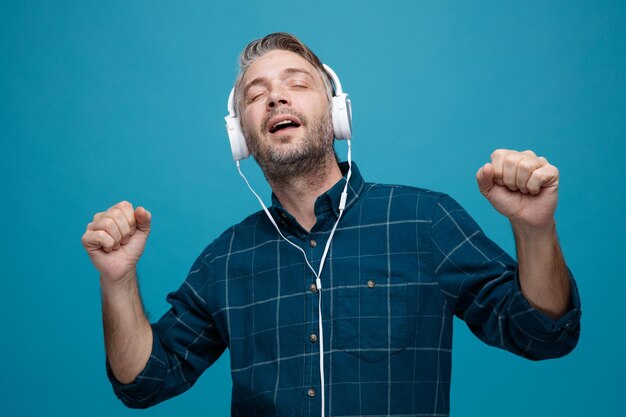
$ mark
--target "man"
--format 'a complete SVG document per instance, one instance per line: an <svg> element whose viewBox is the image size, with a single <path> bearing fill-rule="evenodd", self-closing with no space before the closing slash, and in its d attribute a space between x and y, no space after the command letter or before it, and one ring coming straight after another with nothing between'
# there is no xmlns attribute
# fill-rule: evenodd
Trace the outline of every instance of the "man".
<svg viewBox="0 0 626 417"><path fill-rule="evenodd" d="M534 360L563 356L574 348L579 334L580 301L558 245L553 214L556 208L559 177L557 169L535 153L497 150L476 175L480 192L513 224L519 265L488 239L464 210L447 195L411 187L366 183L353 163L346 201L340 196L346 182L346 164L338 164L333 149L333 123L329 112L331 83L318 58L292 35L277 32L251 43L240 56L241 71L235 87L236 109L249 149L261 167L273 191L270 214L280 232L300 250L285 241L262 211L254 214L224 232L200 254L180 289L167 297L173 308L152 326L145 317L137 285L136 266L150 231L150 212L124 201L93 217L82 241L101 277L107 370L117 395L130 407L148 407L186 390L228 348L230 353L232 381L232 414L265 416L448 415L453 315L459 316L482 341ZM327 241L342 213L319 281L316 276ZM323 321L319 327L318 307Z"/></svg>

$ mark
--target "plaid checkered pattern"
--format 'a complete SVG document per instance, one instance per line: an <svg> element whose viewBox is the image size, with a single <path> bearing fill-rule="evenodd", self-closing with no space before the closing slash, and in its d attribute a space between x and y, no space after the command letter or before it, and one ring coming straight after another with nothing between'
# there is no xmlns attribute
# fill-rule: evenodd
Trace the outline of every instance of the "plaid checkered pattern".
<svg viewBox="0 0 626 417"><path fill-rule="evenodd" d="M447 195L411 187L365 183L354 164L347 207L334 238L322 277L327 416L449 416L453 315L459 316L482 341L534 360L564 356L578 341L580 311L578 293L572 279L571 309L556 322L531 307L520 292L514 260L484 235L465 210ZM302 254L281 239L262 211L225 231L198 256L181 288L167 296L172 307L154 326L153 352L144 370L132 384L121 385L107 369L116 394L126 405L143 409L185 391L228 347L232 374L232 416L317 416L321 415L317 294L314 276L304 263ZM271 211L286 236L304 250L316 271L330 230L337 217L337 208L345 178L316 200L317 225L308 234L274 198Z"/></svg>

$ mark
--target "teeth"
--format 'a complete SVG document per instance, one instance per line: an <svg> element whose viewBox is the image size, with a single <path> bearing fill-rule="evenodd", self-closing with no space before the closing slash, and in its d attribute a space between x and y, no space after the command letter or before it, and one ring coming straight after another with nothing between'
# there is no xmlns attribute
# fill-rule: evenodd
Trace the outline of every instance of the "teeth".
<svg viewBox="0 0 626 417"><path fill-rule="evenodd" d="M274 125L274 129L275 128L282 125L287 124L289 124L293 122L289 120L284 120Z"/></svg>

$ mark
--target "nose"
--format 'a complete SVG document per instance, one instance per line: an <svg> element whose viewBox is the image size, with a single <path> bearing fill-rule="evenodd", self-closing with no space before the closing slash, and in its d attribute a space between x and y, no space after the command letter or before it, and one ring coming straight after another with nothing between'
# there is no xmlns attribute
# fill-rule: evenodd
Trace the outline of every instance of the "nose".
<svg viewBox="0 0 626 417"><path fill-rule="evenodd" d="M282 105L285 106L290 105L290 101L287 95L279 88L275 88L269 93L267 101L267 106L269 110Z"/></svg>

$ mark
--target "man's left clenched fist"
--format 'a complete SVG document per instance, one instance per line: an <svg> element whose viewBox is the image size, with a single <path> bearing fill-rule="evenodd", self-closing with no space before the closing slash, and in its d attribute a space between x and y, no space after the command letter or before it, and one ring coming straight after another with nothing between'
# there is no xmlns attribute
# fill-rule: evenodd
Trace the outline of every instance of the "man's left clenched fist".
<svg viewBox="0 0 626 417"><path fill-rule="evenodd" d="M558 196L559 172L557 168L549 163L545 158L536 156L535 152L529 151L519 152L514 150L498 149L491 154L491 161L479 169L476 176L478 185L481 192L498 211L505 216L515 225L537 228L545 228L552 227Z"/></svg>

